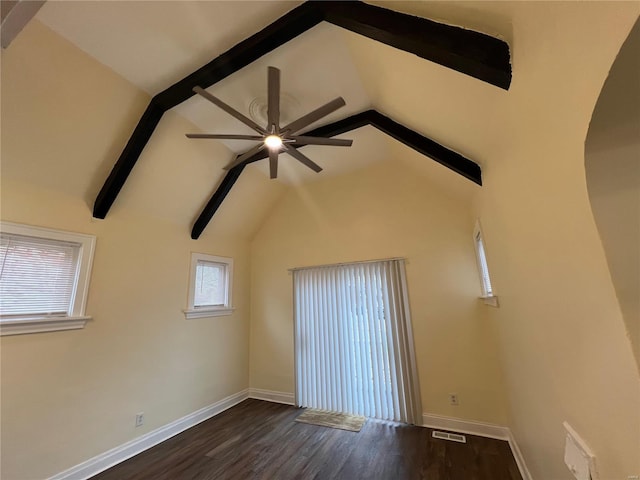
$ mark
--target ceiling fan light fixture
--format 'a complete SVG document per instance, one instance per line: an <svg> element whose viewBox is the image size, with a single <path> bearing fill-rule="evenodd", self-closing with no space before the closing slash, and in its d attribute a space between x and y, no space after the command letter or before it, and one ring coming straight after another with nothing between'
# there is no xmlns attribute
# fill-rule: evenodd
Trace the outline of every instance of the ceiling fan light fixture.
<svg viewBox="0 0 640 480"><path fill-rule="evenodd" d="M267 119L267 126L264 128L254 121L225 103L199 86L194 87L193 91L203 97L259 134L260 135L200 134L185 134L189 138L223 139L230 140L251 140L261 142L223 167L225 171L230 170L248 161L266 147L268 151L270 178L277 178L278 158L280 153L286 153L314 171L319 173L323 169L299 151L298 147L309 145L321 145L351 147L353 140L335 139L331 138L297 135L299 131L330 114L345 104L344 98L339 97L303 116L281 127L280 106L281 102L280 81L280 70L269 65L268 69Z"/></svg>
<svg viewBox="0 0 640 480"><path fill-rule="evenodd" d="M282 147L283 141L281 137L277 135L268 135L264 140L264 144L270 149L278 149Z"/></svg>

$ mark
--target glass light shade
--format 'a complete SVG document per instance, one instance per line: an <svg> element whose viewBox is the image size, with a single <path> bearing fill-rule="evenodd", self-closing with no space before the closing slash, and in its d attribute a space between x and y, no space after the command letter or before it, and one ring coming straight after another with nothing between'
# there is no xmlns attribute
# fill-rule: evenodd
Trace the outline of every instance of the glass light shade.
<svg viewBox="0 0 640 480"><path fill-rule="evenodd" d="M282 139L279 136L275 135L268 135L264 140L264 142L267 147L271 149L276 149L281 147L283 142L282 143Z"/></svg>

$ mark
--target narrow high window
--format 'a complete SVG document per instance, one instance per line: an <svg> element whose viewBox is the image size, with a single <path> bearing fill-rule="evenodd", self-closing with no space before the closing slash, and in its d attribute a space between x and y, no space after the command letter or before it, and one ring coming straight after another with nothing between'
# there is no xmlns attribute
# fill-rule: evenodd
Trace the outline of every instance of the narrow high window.
<svg viewBox="0 0 640 480"><path fill-rule="evenodd" d="M474 231L474 242L476 254L478 269L480 277L482 296L486 303L497 307L497 298L494 293L490 277L484 241L479 221L476 224Z"/></svg>

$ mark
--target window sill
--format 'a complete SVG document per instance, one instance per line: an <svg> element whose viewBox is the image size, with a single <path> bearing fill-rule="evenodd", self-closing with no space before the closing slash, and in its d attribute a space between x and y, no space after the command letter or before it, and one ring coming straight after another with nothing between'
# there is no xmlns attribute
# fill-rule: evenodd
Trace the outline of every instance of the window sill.
<svg viewBox="0 0 640 480"><path fill-rule="evenodd" d="M498 296L491 295L491 296L478 297L483 301L483 303L486 305L492 306L499 309L499 305Z"/></svg>
<svg viewBox="0 0 640 480"><path fill-rule="evenodd" d="M4 320L0 321L0 336L15 335L48 332L79 329L83 329L87 321L92 319L88 316L69 316L67 317L36 317Z"/></svg>
<svg viewBox="0 0 640 480"><path fill-rule="evenodd" d="M226 308L204 309L196 309L184 310L185 318L188 319L194 319L211 317L224 316L228 316L232 314L235 309L231 307Z"/></svg>

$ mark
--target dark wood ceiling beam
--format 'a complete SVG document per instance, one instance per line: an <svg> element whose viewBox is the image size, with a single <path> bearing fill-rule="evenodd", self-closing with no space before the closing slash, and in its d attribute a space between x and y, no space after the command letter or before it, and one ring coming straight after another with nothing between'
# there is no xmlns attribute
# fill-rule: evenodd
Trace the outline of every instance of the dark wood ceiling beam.
<svg viewBox="0 0 640 480"><path fill-rule="evenodd" d="M368 110L320 127L304 133L309 136L330 138L369 125L374 127L420 153L440 163L477 184L482 186L481 168L475 162L400 124L386 116L374 110ZM247 159L244 163L229 170L192 227L191 239L198 239L221 205L247 164L267 158L268 154L262 151Z"/></svg>
<svg viewBox="0 0 640 480"><path fill-rule="evenodd" d="M374 110L368 110L324 126L319 127L305 133L303 135L330 138L354 130L363 126L370 125L374 127L420 153L434 160L477 184L482 185L480 166L457 152L449 149L411 129ZM268 157L264 150L246 160L245 165Z"/></svg>
<svg viewBox="0 0 640 480"><path fill-rule="evenodd" d="M405 126L400 124L376 111L371 111L370 117L372 126L420 153L434 160L479 185L482 185L481 167L473 161L454 151L449 149L411 129Z"/></svg>
<svg viewBox="0 0 640 480"><path fill-rule="evenodd" d="M164 114L165 109L152 100L137 125L134 131L109 175L99 193L94 204L93 217L97 218L104 219L135 165L137 160Z"/></svg>
<svg viewBox="0 0 640 480"><path fill-rule="evenodd" d="M109 175L95 202L93 215L97 218L105 217L123 186L164 112L191 97L195 86L206 88L218 82L308 30L322 21L326 21L372 39L409 52L505 89L509 88L511 77L511 69L508 45L501 40L462 28L440 24L432 21L359 2L317 2L309 1L295 8L259 32L241 42L215 59L154 97Z"/></svg>
<svg viewBox="0 0 640 480"><path fill-rule="evenodd" d="M319 3L324 12L324 19L328 22L377 41L405 51L507 90L511 81L510 53L508 44L501 40L482 33L436 22L426 19L359 2L326 1Z"/></svg>
<svg viewBox="0 0 640 480"><path fill-rule="evenodd" d="M197 219L192 229L191 238L194 239L198 239L228 194L247 164L243 163L231 169L227 173Z"/></svg>

